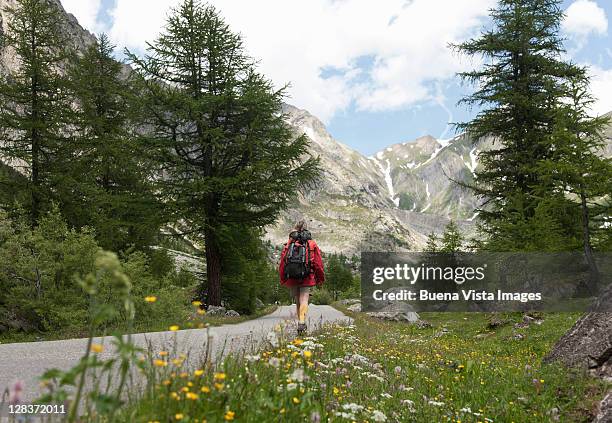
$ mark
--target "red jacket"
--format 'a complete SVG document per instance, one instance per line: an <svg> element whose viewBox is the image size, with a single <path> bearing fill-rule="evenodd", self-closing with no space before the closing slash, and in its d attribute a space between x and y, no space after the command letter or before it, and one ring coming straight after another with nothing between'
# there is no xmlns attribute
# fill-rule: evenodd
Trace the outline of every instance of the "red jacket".
<svg viewBox="0 0 612 423"><path fill-rule="evenodd" d="M320 249L314 240L307 240L308 244L311 267L311 272L307 277L302 280L296 279L286 279L284 270L285 264L285 257L289 248L289 244L294 240L290 239L285 245L281 255L280 261L279 272L281 284L289 287L296 286L313 286L322 284L325 279L323 263Z"/></svg>

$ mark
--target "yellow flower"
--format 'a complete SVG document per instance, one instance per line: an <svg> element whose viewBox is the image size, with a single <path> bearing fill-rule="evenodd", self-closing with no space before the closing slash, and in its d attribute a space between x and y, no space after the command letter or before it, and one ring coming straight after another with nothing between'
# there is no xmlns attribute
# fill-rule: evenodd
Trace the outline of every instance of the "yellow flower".
<svg viewBox="0 0 612 423"><path fill-rule="evenodd" d="M183 360L179 359L173 359L172 362L174 365L178 367L182 365L183 364Z"/></svg>
<svg viewBox="0 0 612 423"><path fill-rule="evenodd" d="M222 390L224 388L224 384L220 383L215 383L214 385L217 390Z"/></svg>
<svg viewBox="0 0 612 423"><path fill-rule="evenodd" d="M211 391L209 387L205 386L204 386L200 388L201 392L206 393L210 393L210 391Z"/></svg>
<svg viewBox="0 0 612 423"><path fill-rule="evenodd" d="M154 366L159 367L164 367L168 365L168 363L166 361L157 359L153 361Z"/></svg>
<svg viewBox="0 0 612 423"><path fill-rule="evenodd" d="M304 357L308 359L312 357L312 352L308 350L304 350L303 353Z"/></svg>
<svg viewBox="0 0 612 423"><path fill-rule="evenodd" d="M102 345L98 344L92 344L91 347L91 351L94 353L102 353L104 349L104 348Z"/></svg>
<svg viewBox="0 0 612 423"><path fill-rule="evenodd" d="M160 351L159 354L159 356L163 357L168 356L168 352L166 351Z"/></svg>
<svg viewBox="0 0 612 423"><path fill-rule="evenodd" d="M198 377L202 376L204 373L204 371L200 369L194 371L194 375Z"/></svg>
<svg viewBox="0 0 612 423"><path fill-rule="evenodd" d="M190 375L186 372L183 372L179 374L179 377L184 379L185 378L186 378Z"/></svg>
<svg viewBox="0 0 612 423"><path fill-rule="evenodd" d="M190 392L186 394L186 398L190 400L194 400L194 401L199 399L199 396L197 394Z"/></svg>
<svg viewBox="0 0 612 423"><path fill-rule="evenodd" d="M292 400L294 404L299 404L300 402L299 398L295 397L294 396Z"/></svg>
<svg viewBox="0 0 612 423"><path fill-rule="evenodd" d="M177 325L173 325L169 327L169 330L172 331L177 331L179 330L179 326Z"/></svg>
<svg viewBox="0 0 612 423"><path fill-rule="evenodd" d="M153 303L157 301L157 297L155 296L147 296L144 298L145 302L149 303Z"/></svg>
<svg viewBox="0 0 612 423"><path fill-rule="evenodd" d="M196 312L197 312L197 314L201 315L205 315L206 313L207 312L203 309L198 308Z"/></svg>
<svg viewBox="0 0 612 423"><path fill-rule="evenodd" d="M182 389L181 387L181 392L189 392L189 388L187 387L183 387Z"/></svg>
<svg viewBox="0 0 612 423"><path fill-rule="evenodd" d="M214 375L214 379L217 380L225 380L226 378L226 374L224 373L215 373Z"/></svg>
<svg viewBox="0 0 612 423"><path fill-rule="evenodd" d="M304 341L301 339L295 339L293 342L294 345L296 346L300 346Z"/></svg>
<svg viewBox="0 0 612 423"><path fill-rule="evenodd" d="M230 421L234 420L235 414L235 412L229 410L225 413L224 418L226 421Z"/></svg>
<svg viewBox="0 0 612 423"><path fill-rule="evenodd" d="M194 301L193 300L192 305L198 307L202 305L202 302L200 301L196 301L198 300Z"/></svg>
<svg viewBox="0 0 612 423"><path fill-rule="evenodd" d="M184 417L185 416L181 413L177 413L176 415L175 413L175 419L178 420L182 420Z"/></svg>
<svg viewBox="0 0 612 423"><path fill-rule="evenodd" d="M338 395L340 391L338 391L340 390L336 387L333 388L333 393L334 395Z"/></svg>
<svg viewBox="0 0 612 423"><path fill-rule="evenodd" d="M171 382L170 380L164 380L162 383L162 385L167 386L168 386L172 383Z"/></svg>

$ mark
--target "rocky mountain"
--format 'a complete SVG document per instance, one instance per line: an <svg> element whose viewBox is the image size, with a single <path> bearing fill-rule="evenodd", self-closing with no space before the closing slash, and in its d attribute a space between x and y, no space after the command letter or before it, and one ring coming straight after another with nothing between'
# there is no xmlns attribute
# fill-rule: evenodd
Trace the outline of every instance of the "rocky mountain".
<svg viewBox="0 0 612 423"><path fill-rule="evenodd" d="M324 251L341 251L349 254L364 250L418 250L424 246L429 232L440 233L452 218L468 237L474 234L477 221L476 209L480 201L470 192L454 181L470 182L478 166L478 152L494 147L491 138L475 142L463 133L445 141L426 136L413 141L391 145L369 158L333 139L321 121L306 111L286 105L287 122L300 134L305 133L312 141L312 154L320 157L323 173L321 183L300 196L298 203L279 219L278 223L268 230L267 237L275 244L285 242L292 223L301 218L309 220L314 235ZM607 143L602 154L612 158L612 122L606 131Z"/></svg>
<svg viewBox="0 0 612 423"><path fill-rule="evenodd" d="M300 134L304 133L311 139L311 153L320 158L323 171L320 183L300 196L297 204L281 217L276 225L268 229L267 236L275 244L284 242L293 222L301 217L308 219L312 231L324 251L341 251L349 254L364 250L409 250L422 248L430 231L439 232L454 217L467 234L474 230L473 213L477 200L446 177L463 180L471 175L470 166L476 167L474 152L470 141L462 137L442 142L430 137L424 137L410 143L395 144L370 158L333 139L321 121L306 111L287 105L284 110L289 124Z"/></svg>

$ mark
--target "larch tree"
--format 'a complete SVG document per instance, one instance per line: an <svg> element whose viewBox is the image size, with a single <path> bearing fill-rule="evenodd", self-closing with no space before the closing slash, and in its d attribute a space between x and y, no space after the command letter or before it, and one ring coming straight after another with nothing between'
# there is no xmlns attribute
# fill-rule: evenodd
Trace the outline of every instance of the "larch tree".
<svg viewBox="0 0 612 423"><path fill-rule="evenodd" d="M134 107L136 94L129 81L129 71L113 57L114 47L103 33L69 68L71 87L75 102L74 143L76 152L67 171L71 179L62 198L63 211L68 220L76 227L87 226L93 227L103 248L119 251L132 245L143 248L151 245L160 225L161 217L149 181L151 177L149 167L137 138L135 124L138 108Z"/></svg>
<svg viewBox="0 0 612 423"><path fill-rule="evenodd" d="M563 41L559 33L563 15L560 0L500 0L496 8L491 11L492 26L478 37L454 47L462 54L485 59L481 68L459 74L465 81L476 86L475 92L461 100L468 106L477 106L480 110L472 121L458 126L477 140L488 136L495 140L495 148L479 153L480 166L471 187L485 202L478 212L491 247L510 250L547 249L556 241L547 242L547 237L534 239L525 234L539 232L523 230L534 222L539 226L548 221L552 227L570 227L562 224L572 218L563 215L567 205L566 199L555 191L554 185L540 174L540 162L552 158L555 148L554 134L559 108L571 97L566 82L582 74L583 69L563 59Z"/></svg>
<svg viewBox="0 0 612 423"><path fill-rule="evenodd" d="M17 64L16 70L0 78L0 126L1 130L0 153L1 159L20 172L23 177L8 177L3 183L7 185L9 190L25 192L22 199L24 209L29 211L31 223L34 227L42 212L48 209L57 186L63 184L62 165L71 148L67 128L71 118L71 110L66 78L63 71L66 61L71 55L66 37L62 29L62 22L58 7L45 0L18 0L14 5L5 9L9 17L7 28L2 37L3 46L14 52Z"/></svg>
<svg viewBox="0 0 612 423"><path fill-rule="evenodd" d="M287 207L302 185L314 180L318 174L318 160L309 156L307 137L296 137L286 123L281 109L285 90L275 90L272 83L256 71L254 61L246 54L241 37L233 32L215 9L196 0L184 0L169 16L160 36L149 44L144 58L128 52L129 58L140 78L145 116L143 125L151 130L145 141L158 162L159 186L166 206L172 209L177 220L186 223L191 235L204 241L207 267L207 303L212 306L221 304L221 250L219 236L226 225L244 224L256 228L273 223L281 210Z"/></svg>

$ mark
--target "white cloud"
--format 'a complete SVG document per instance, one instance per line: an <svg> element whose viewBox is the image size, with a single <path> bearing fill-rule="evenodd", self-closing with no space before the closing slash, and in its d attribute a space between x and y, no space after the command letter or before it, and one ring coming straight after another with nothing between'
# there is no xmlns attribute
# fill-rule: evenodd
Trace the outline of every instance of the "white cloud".
<svg viewBox="0 0 612 423"><path fill-rule="evenodd" d="M566 10L566 16L562 25L563 30L569 35L582 39L586 38L589 34L596 34L603 35L607 33L608 25L608 20L604 9L599 6L596 1L590 0L575 0Z"/></svg>
<svg viewBox="0 0 612 423"><path fill-rule="evenodd" d="M452 78L466 66L447 47L447 43L460 41L474 34L494 4L495 0L390 0L375 3L365 0L313 0L306 2L279 0L246 1L242 0L211 0L234 30L243 34L248 51L260 61L260 70L279 85L290 82L290 102L311 111L325 121L354 102L359 109L380 111L401 108L429 101L437 101L435 83ZM179 0L117 0L115 8L111 13L114 21L110 33L115 43L122 47L143 48L146 40L153 40L165 21L169 7L178 4ZM321 72L328 69L334 69L333 76L326 78ZM363 67L364 57L370 63Z"/></svg>
<svg viewBox="0 0 612 423"><path fill-rule="evenodd" d="M605 69L595 66L591 66L590 70L592 78L591 81L591 91L597 100L593 108L597 114L601 115L612 111L612 69Z"/></svg>
<svg viewBox="0 0 612 423"><path fill-rule="evenodd" d="M101 26L97 18L100 10L101 0L61 0L61 2L66 11L74 15L82 26L91 32L96 33L101 30Z"/></svg>

